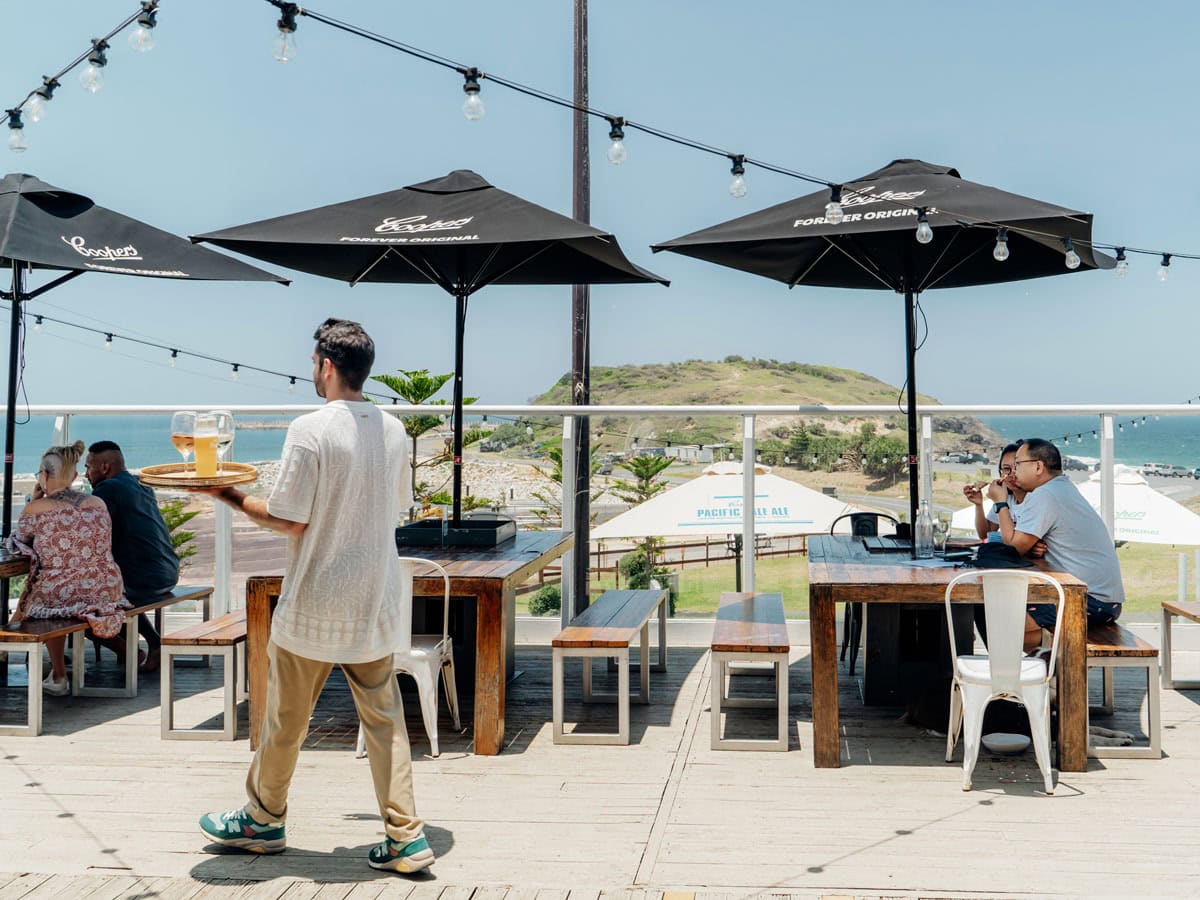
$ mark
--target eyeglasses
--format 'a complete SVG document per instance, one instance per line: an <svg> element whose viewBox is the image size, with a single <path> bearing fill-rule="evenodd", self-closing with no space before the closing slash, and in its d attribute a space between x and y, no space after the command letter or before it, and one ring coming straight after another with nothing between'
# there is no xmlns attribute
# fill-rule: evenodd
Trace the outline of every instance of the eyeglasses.
<svg viewBox="0 0 1200 900"><path fill-rule="evenodd" d="M1014 466L1009 465L1000 467L999 473L1002 477L1006 477L1014 474L1016 470Z"/></svg>
<svg viewBox="0 0 1200 900"><path fill-rule="evenodd" d="M1015 460L1013 464L1013 470L1015 474L1016 467L1022 464L1038 462L1038 460L1034 459L1026 459L1024 460Z"/></svg>

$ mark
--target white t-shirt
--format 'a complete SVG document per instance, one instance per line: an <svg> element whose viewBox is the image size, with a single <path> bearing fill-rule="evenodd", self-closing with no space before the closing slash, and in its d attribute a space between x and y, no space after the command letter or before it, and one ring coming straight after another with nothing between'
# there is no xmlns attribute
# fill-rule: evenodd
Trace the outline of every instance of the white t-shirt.
<svg viewBox="0 0 1200 900"><path fill-rule="evenodd" d="M368 402L335 401L295 420L288 429L278 479L268 501L268 512L276 517L309 525L300 537L289 538L286 574L272 627L272 640L289 652L310 659L336 663L369 662L406 648L411 638L412 573L402 573L393 531L413 501L408 442L402 423Z"/></svg>
<svg viewBox="0 0 1200 900"><path fill-rule="evenodd" d="M1014 495L1010 492L1008 496L1009 509L1015 526L1019 519L1023 504L1017 502ZM985 517L988 522L999 526L999 516L994 503L986 514Z"/></svg>
<svg viewBox="0 0 1200 900"><path fill-rule="evenodd" d="M1017 530L1045 541L1047 548L1044 560L1051 569L1068 573L1086 582L1088 595L1104 602L1122 604L1125 598L1120 567L1112 539L1100 517L1070 480L1064 474L1038 487L1027 495L1022 505L1021 519Z"/></svg>

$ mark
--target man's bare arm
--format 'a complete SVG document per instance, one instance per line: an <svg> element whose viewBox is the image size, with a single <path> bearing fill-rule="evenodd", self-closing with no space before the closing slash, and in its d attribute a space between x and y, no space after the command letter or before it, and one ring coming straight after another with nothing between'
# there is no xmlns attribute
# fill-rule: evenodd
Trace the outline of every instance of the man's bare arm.
<svg viewBox="0 0 1200 900"><path fill-rule="evenodd" d="M218 488L206 489L201 491L241 511L256 524L274 531L293 537L298 537L303 534L308 524L275 517L269 513L267 502L261 498L249 495L233 487Z"/></svg>

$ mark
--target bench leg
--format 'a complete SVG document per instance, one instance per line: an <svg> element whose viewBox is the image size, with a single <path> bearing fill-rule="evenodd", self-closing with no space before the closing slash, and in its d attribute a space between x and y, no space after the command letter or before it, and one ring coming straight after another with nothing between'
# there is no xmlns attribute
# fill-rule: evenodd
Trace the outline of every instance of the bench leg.
<svg viewBox="0 0 1200 900"><path fill-rule="evenodd" d="M162 649L160 682L161 738L165 740L235 740L237 733L237 703L247 695L243 688L243 678L238 672L244 672L245 666L239 664L239 658L245 659L244 642L220 647L173 645L164 645ZM176 728L174 712L176 656L187 654L193 654L201 651L207 655L223 656L223 720L221 728Z"/></svg>
<svg viewBox="0 0 1200 900"><path fill-rule="evenodd" d="M28 678L27 699L27 724L23 726L10 724L0 724L0 736L25 736L34 737L40 735L42 727L43 677L42 643L37 641L8 643L3 646L8 654L26 653L27 659Z"/></svg>
<svg viewBox="0 0 1200 900"><path fill-rule="evenodd" d="M599 745L628 744L630 729L630 669L628 648L574 648L552 647L552 699L553 743ZM564 670L566 657L578 657L582 660L584 697L585 703L617 701L618 710L618 726L616 734L609 732L583 732L577 729L567 733L564 726ZM594 657L616 658L618 677L618 689L616 694L596 694L591 691L591 668ZM648 655L648 642L643 652Z"/></svg>
<svg viewBox="0 0 1200 900"><path fill-rule="evenodd" d="M1113 668L1105 665L1102 669L1102 708L1107 715L1113 715L1115 705L1114 698Z"/></svg>
<svg viewBox="0 0 1200 900"><path fill-rule="evenodd" d="M1139 668L1145 670L1147 681L1147 733L1149 745L1145 747L1137 746L1113 747L1093 746L1089 737L1087 755L1092 758L1161 758L1161 730L1159 678L1155 677L1159 662L1153 658L1108 658L1092 661L1091 666L1102 668L1106 690L1111 692L1115 668Z"/></svg>
<svg viewBox="0 0 1200 900"><path fill-rule="evenodd" d="M124 637L126 646L124 680L123 688L111 688L88 687L85 682L86 668L85 670L84 631L75 631L72 636L73 660L72 672L73 694L77 696L120 698L129 698L136 697L137 691L138 640L137 615L126 619Z"/></svg>
<svg viewBox="0 0 1200 900"><path fill-rule="evenodd" d="M658 661L653 671L662 672L667 672L667 626L669 614L669 597L665 597L658 607Z"/></svg>
<svg viewBox="0 0 1200 900"><path fill-rule="evenodd" d="M639 670L639 702L644 705L649 703L650 659L649 646L649 620L642 627L640 635Z"/></svg>
<svg viewBox="0 0 1200 900"><path fill-rule="evenodd" d="M763 660L764 653L729 652L713 651L711 721L712 731L711 750L755 750L788 751L788 729L789 707L788 680L788 654L772 654L770 660ZM773 708L778 716L776 737L764 739L736 739L723 737L721 718L723 708ZM775 681L775 696L768 698L731 697L725 690L726 673L736 671L730 664L745 662L769 662Z"/></svg>

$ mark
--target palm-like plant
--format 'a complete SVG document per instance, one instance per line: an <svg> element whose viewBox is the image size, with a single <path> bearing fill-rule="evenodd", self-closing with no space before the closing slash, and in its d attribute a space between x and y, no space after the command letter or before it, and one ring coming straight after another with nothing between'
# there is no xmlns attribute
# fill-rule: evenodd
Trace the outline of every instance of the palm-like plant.
<svg viewBox="0 0 1200 900"><path fill-rule="evenodd" d="M634 475L634 481L617 480L609 487L609 491L620 499L633 505L637 505L659 494L667 488L668 482L658 476L675 461L668 457L651 456L640 456L620 462L618 466ZM629 586L644 588L649 586L649 579L661 573L656 568L656 554L662 543L661 538L647 537L636 544L645 558L645 564L640 570L638 581L643 583L634 584L632 578Z"/></svg>

